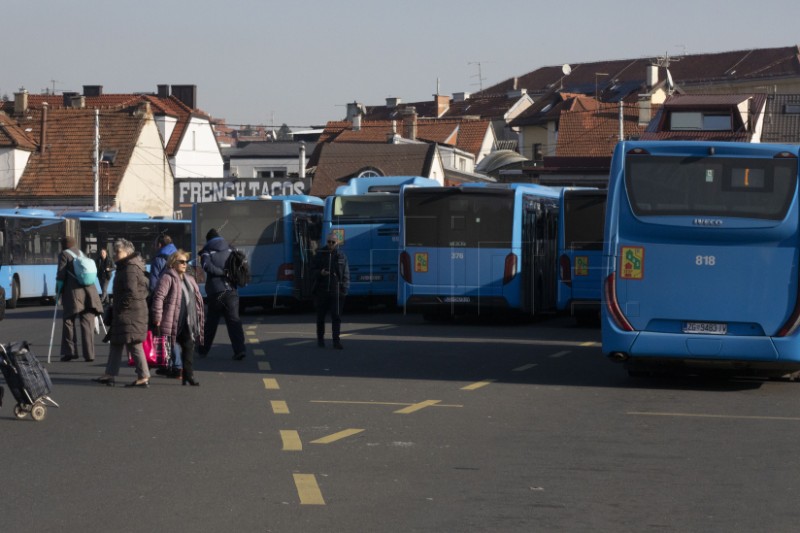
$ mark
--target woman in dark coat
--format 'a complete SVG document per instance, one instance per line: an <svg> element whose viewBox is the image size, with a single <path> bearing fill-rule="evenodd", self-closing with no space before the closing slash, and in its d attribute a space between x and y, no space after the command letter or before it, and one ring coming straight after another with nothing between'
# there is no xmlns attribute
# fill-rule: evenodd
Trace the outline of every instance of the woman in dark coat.
<svg viewBox="0 0 800 533"><path fill-rule="evenodd" d="M166 266L153 294L151 317L157 332L162 335L168 335L180 345L183 356L183 367L182 384L196 386L200 384L194 380L193 369L193 357L195 346L202 345L203 338L204 318L203 300L198 285L192 276L187 274L188 254L181 250L177 250L166 260Z"/></svg>
<svg viewBox="0 0 800 533"><path fill-rule="evenodd" d="M116 264L116 272L113 285L113 299L111 328L109 333L110 349L105 374L94 381L108 385L114 385L123 354L126 350L135 359L137 380L126 386L133 387L148 387L150 375L142 344L148 331L148 310L147 306L148 286L145 264L140 254L136 252L132 243L125 239L119 239L113 245Z"/></svg>

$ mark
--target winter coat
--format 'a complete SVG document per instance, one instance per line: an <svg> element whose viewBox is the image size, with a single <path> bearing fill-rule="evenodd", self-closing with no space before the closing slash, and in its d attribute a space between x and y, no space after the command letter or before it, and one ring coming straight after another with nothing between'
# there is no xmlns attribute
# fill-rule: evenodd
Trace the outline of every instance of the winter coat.
<svg viewBox="0 0 800 533"><path fill-rule="evenodd" d="M151 323L159 323L159 333L163 335L169 335L175 340L179 332L179 318L181 306L183 280L175 269L167 268L164 272L157 286L152 299ZM202 296L196 282L192 276L186 274L184 278L194 291L199 332L195 331L195 342L198 347L202 345L204 325L204 309Z"/></svg>
<svg viewBox="0 0 800 533"><path fill-rule="evenodd" d="M327 247L318 250L312 261L313 294L318 295L328 294L333 295L338 294L345 295L349 292L350 279L349 263L346 254L339 248L332 250ZM331 273L327 276L323 276L320 271L324 269Z"/></svg>
<svg viewBox="0 0 800 533"><path fill-rule="evenodd" d="M206 274L206 279L205 286L206 294L209 296L236 289L226 280L224 266L231 251L229 246L223 237L216 237L208 241L200 253L200 260L202 267Z"/></svg>
<svg viewBox="0 0 800 533"><path fill-rule="evenodd" d="M170 243L161 248L151 261L149 276L149 288L151 293L155 290L159 280L166 268L167 260L171 254L175 253L177 250L176 246L172 243Z"/></svg>
<svg viewBox="0 0 800 533"><path fill-rule="evenodd" d="M95 260L97 268L97 275L98 279L101 283L106 280L110 280L111 277L115 268L114 260L108 255L103 259L99 254L96 260Z"/></svg>
<svg viewBox="0 0 800 533"><path fill-rule="evenodd" d="M88 286L81 286L75 277L72 263L75 259L63 249L58 258L58 266L56 280L65 282L62 291L63 317L70 317L83 312L88 311L100 316L104 312L95 283ZM79 255L79 251L76 247L70 249L75 255Z"/></svg>
<svg viewBox="0 0 800 533"><path fill-rule="evenodd" d="M145 339L148 328L148 310L146 301L148 294L148 283L145 264L140 254L136 252L121 260L116 263L116 273L113 284L113 306L112 325L110 335L110 343L117 344L139 343Z"/></svg>

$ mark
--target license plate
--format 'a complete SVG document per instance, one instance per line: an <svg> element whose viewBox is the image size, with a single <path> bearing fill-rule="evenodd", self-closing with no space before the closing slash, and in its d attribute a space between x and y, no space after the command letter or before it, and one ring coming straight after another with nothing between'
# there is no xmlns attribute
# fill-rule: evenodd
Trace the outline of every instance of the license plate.
<svg viewBox="0 0 800 533"><path fill-rule="evenodd" d="M462 296L454 296L452 297L444 297L443 300L444 303L468 303L472 302L470 297Z"/></svg>
<svg viewBox="0 0 800 533"><path fill-rule="evenodd" d="M723 323L692 322L686 322L683 326L683 333L694 334L702 334L723 335L727 334L727 324Z"/></svg>
<svg viewBox="0 0 800 533"><path fill-rule="evenodd" d="M362 274L358 276L358 281L383 281L383 275L377 274Z"/></svg>

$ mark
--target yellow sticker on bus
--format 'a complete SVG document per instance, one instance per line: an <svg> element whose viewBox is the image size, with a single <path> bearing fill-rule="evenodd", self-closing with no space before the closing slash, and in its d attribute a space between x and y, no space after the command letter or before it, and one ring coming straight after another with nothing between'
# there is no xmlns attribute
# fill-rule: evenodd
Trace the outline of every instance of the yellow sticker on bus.
<svg viewBox="0 0 800 533"><path fill-rule="evenodd" d="M620 257L621 262L620 277L622 279L639 280L643 279L644 257L644 247L634 247L622 246Z"/></svg>

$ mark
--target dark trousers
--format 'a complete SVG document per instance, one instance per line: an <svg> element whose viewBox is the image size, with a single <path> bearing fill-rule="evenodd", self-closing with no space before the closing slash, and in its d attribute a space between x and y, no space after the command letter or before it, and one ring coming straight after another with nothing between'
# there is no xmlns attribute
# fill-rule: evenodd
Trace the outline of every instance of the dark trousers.
<svg viewBox="0 0 800 533"><path fill-rule="evenodd" d="M193 363L195 344L190 333L186 327L177 336L176 342L180 347L182 358L182 366L183 378L184 380L193 379Z"/></svg>
<svg viewBox="0 0 800 533"><path fill-rule="evenodd" d="M234 355L245 353L245 341L242 323L239 313L239 297L237 291L224 291L226 292L207 295L208 310L205 320L203 346L200 351L205 354L209 352L215 337L220 317L224 317L229 338L233 347Z"/></svg>
<svg viewBox="0 0 800 533"><path fill-rule="evenodd" d="M74 357L78 355L75 321L77 318L80 322L81 335L82 339L83 357L87 360L92 360L95 358L94 335L94 322L95 314L89 310L64 318L62 330L61 355Z"/></svg>
<svg viewBox="0 0 800 533"><path fill-rule="evenodd" d="M339 342L341 327L341 316L345 300L345 295L338 293L331 294L326 293L316 295L314 300L316 312L316 331L318 339L323 339L325 332L325 323L326 315L330 312L332 331L332 339Z"/></svg>
<svg viewBox="0 0 800 533"><path fill-rule="evenodd" d="M101 302L106 304L109 300L109 296L107 292L109 281L109 279L101 279L103 280L99 280L99 281L101 288Z"/></svg>

